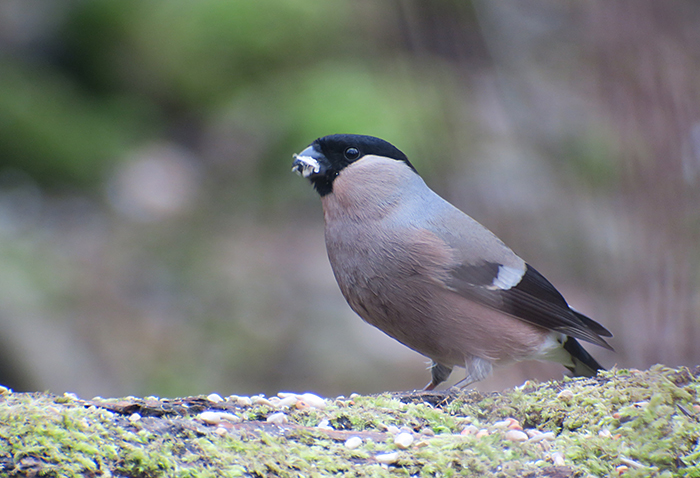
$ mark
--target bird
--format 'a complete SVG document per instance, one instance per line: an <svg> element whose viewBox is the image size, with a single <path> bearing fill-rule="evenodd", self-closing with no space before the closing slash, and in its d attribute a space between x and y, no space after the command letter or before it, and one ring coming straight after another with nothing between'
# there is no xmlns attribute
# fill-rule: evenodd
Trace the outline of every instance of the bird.
<svg viewBox="0 0 700 478"><path fill-rule="evenodd" d="M508 247L493 233L430 189L405 154L389 142L372 136L352 134L334 134L318 138L300 153L293 155L292 171L309 180L321 199L324 217L327 255L340 291L353 311L369 324L430 360L431 380L423 390L433 390L448 378L454 367L464 367L467 375L454 386L464 388L489 376L494 368L526 360L540 360L561 363L576 376L593 377L603 368L580 344L579 339L613 351L604 338L613 336L604 326L573 309L549 281Z"/></svg>

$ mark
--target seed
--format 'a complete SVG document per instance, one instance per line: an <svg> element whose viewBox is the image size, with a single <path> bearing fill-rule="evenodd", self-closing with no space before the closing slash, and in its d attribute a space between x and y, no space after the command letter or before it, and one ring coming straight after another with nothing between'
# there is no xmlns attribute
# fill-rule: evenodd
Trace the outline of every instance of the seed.
<svg viewBox="0 0 700 478"><path fill-rule="evenodd" d="M571 401L574 397L574 393L570 390L566 389L560 392L557 396L558 399L567 402Z"/></svg>
<svg viewBox="0 0 700 478"><path fill-rule="evenodd" d="M402 432L397 435L394 439L394 443L398 448L402 449L406 449L410 447L414 440L414 436L410 433Z"/></svg>
<svg viewBox="0 0 700 478"><path fill-rule="evenodd" d="M251 397L251 400L253 404L261 405L265 405L274 408L274 404L269 400L262 396L258 395Z"/></svg>
<svg viewBox="0 0 700 478"><path fill-rule="evenodd" d="M390 453L385 453L376 455L375 458L376 461L383 464L392 464L397 462L398 460L398 456L399 456L398 452L394 452Z"/></svg>
<svg viewBox="0 0 700 478"><path fill-rule="evenodd" d="M507 418L506 420L508 423L508 428L514 430L522 430L522 428L518 420L517 420L513 418Z"/></svg>
<svg viewBox="0 0 700 478"><path fill-rule="evenodd" d="M280 425L287 423L288 419L285 413L281 412L277 412L268 416L266 420L269 423Z"/></svg>
<svg viewBox="0 0 700 478"><path fill-rule="evenodd" d="M531 437L530 441L534 443L538 443L544 441L551 441L555 439L556 437L554 433L550 431L548 432L542 432Z"/></svg>
<svg viewBox="0 0 700 478"><path fill-rule="evenodd" d="M209 395L208 394L207 399L210 401L214 403L220 403L224 401L222 397L218 394L217 393L213 393Z"/></svg>
<svg viewBox="0 0 700 478"><path fill-rule="evenodd" d="M236 404L242 407L250 406L252 405L252 401L250 397L245 396L241 396L236 398Z"/></svg>
<svg viewBox="0 0 700 478"><path fill-rule="evenodd" d="M289 396L279 399L274 405L278 408L287 408L295 405L298 401L297 397L292 395L293 396Z"/></svg>
<svg viewBox="0 0 700 478"><path fill-rule="evenodd" d="M363 442L361 438L356 436L352 436L354 437L351 437L345 441L345 447L352 450L358 448L362 443Z"/></svg>
<svg viewBox="0 0 700 478"><path fill-rule="evenodd" d="M325 409L326 407L326 401L322 398L314 394L310 393L303 393L299 398L305 402L310 408Z"/></svg>
<svg viewBox="0 0 700 478"><path fill-rule="evenodd" d="M552 459L555 466L564 466L565 464L564 456L560 453L559 452L555 452L551 454L552 458Z"/></svg>
<svg viewBox="0 0 700 478"><path fill-rule="evenodd" d="M529 437L528 437L526 433L520 430L511 429L513 430L508 430L505 435L505 438L510 441L517 442L522 442L527 441Z"/></svg>
<svg viewBox="0 0 700 478"><path fill-rule="evenodd" d="M226 422L237 423L242 421L241 418L232 413L222 412L206 411L199 414L198 418L204 422L211 425L216 425L226 421Z"/></svg>
<svg viewBox="0 0 700 478"><path fill-rule="evenodd" d="M324 419L317 424L317 428L324 430L334 430L332 426L331 427L330 422L328 419Z"/></svg>

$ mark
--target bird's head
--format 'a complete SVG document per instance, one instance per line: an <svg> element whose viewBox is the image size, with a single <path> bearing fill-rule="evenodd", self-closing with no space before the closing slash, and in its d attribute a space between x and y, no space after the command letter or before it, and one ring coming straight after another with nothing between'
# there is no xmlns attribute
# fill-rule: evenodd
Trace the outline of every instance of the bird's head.
<svg viewBox="0 0 700 478"><path fill-rule="evenodd" d="M299 154L295 154L292 171L296 172L309 180L320 195L325 196L333 191L333 182L343 169L367 156L379 156L403 162L409 167L415 171L405 154L388 142L372 136L348 134L334 134L317 139Z"/></svg>

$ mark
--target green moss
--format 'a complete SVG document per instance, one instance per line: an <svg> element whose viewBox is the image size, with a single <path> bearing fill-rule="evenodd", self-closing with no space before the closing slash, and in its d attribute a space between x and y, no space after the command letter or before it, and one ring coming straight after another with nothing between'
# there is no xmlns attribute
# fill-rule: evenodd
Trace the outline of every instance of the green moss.
<svg viewBox="0 0 700 478"><path fill-rule="evenodd" d="M195 399L196 407L167 408L154 401L150 409L139 401L144 417L132 416L133 408L119 412L118 403L130 403L130 398L96 403L45 394L0 393L0 476L84 476L115 475L140 477L357 476L546 476L556 457L567 465L571 476L604 476L625 471L625 476L700 476L700 406L698 399L699 380L686 369L674 370L657 366L646 372L619 370L601 373L596 379L578 379L527 385L488 396L475 392L385 394L332 401L325 409L286 409L288 423L282 427L265 423L265 418L275 411L269 406L240 407L228 402L217 404ZM554 432L551 440L513 442L506 440L502 419L515 418L526 428ZM206 408L227 410L244 419L243 423L209 426L196 419L199 412ZM415 442L407 450L398 450L387 428L393 426L415 431ZM376 454L398 451L397 462L384 466L375 460ZM466 423L490 431L487 436L460 435ZM352 451L343 444L351 435L363 437L363 443ZM336 429L332 432L315 427L325 419Z"/></svg>

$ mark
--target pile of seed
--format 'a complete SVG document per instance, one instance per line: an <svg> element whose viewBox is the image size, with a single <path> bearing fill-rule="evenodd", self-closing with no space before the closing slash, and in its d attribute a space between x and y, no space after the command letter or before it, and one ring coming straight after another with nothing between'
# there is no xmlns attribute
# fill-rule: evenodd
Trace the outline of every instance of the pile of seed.
<svg viewBox="0 0 700 478"><path fill-rule="evenodd" d="M242 408L258 406L265 406L274 411L266 416L266 423L282 426L290 426L289 412L293 410L315 409L322 410L335 402L350 403L359 395L353 393L348 399L342 396L331 399L325 399L312 393L302 393L281 392L271 398L263 395L246 396L232 395L224 399L217 394L211 394L206 398L214 404L228 403ZM549 453L549 443L557 437L553 432L534 429L524 429L516 418L507 418L491 424L480 427L470 423L462 427L457 435L481 438L496 434L502 436L506 441L535 443L545 454L547 460L557 466L565 465L563 455L558 452ZM389 425L380 427L380 432L393 439L393 443L398 450L407 450L424 447L435 434L430 428L424 428L417 432L410 428ZM223 436L230 431L230 424L244 422L244 417L229 411L220 411L211 410L201 412L196 418L205 424L215 427L214 432ZM366 442L373 439L351 432L343 445L350 450L358 449ZM399 451L376 453L373 458L380 464L390 465L397 462L399 458ZM321 418L315 428L324 431L335 431L328 418Z"/></svg>

